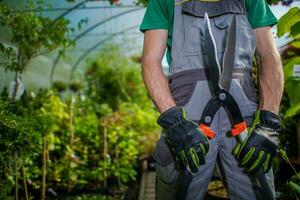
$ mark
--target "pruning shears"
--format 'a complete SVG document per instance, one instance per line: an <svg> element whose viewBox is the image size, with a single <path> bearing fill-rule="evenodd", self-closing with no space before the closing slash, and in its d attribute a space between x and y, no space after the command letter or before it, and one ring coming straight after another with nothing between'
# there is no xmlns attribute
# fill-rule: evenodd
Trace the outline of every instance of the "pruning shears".
<svg viewBox="0 0 300 200"><path fill-rule="evenodd" d="M248 135L247 126L243 118L238 105L234 98L229 92L232 76L234 62L236 39L236 18L233 14L233 19L228 31L227 45L224 53L223 62L223 67L220 66L217 55L217 51L215 41L212 32L208 15L205 12L205 21L204 25L205 29L205 43L207 51L208 52L205 57L205 63L208 68L209 66L208 75L211 81L209 82L212 90L212 97L204 108L199 124L200 127L208 137L213 138L215 134L210 128L210 126L217 111L222 107L226 110L231 121L232 127L231 134L237 138L239 142L243 142ZM276 200L264 173L263 168L259 172L254 175L261 195L264 200Z"/></svg>

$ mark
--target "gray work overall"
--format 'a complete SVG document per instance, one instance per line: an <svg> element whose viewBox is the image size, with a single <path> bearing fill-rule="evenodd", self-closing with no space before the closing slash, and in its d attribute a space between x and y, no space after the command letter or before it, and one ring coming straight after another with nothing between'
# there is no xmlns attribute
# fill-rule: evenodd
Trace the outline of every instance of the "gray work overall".
<svg viewBox="0 0 300 200"><path fill-rule="evenodd" d="M200 120L204 107L211 97L209 82L207 74L208 66L204 66L204 55L209 52L206 52L203 27L205 11L210 17L212 31L216 42L219 63L221 63L226 45L228 28L231 22L233 14L235 14L237 23L236 45L233 75L230 88L230 92L236 100L248 127L257 108L257 98L253 86L253 82L251 74L253 57L256 45L254 34L247 18L245 4L243 0L223 0L216 2L202 2L198 0L194 0L175 6L174 15L173 34L171 55L173 60L170 67L169 86L177 105L183 106L187 112L188 118L197 122ZM237 200L250 200L259 199L258 193L248 174L244 172L243 168L239 167L236 158L231 154L236 144L236 139L226 133L232 128L226 112L221 108L214 118L211 128L216 133L216 137L210 140L210 149L205 158L207 163L200 166L199 172L196 173L188 187L186 199L191 200L198 200L203 199L210 181L216 164L217 164L221 172L222 179L228 190L230 199ZM186 177L175 169L172 157L162 134L161 138L158 142L154 153L154 157L157 161L157 173L156 196L158 200L165 200L174 199L180 189L182 180ZM272 169L267 175L268 180L272 186L275 193Z"/></svg>

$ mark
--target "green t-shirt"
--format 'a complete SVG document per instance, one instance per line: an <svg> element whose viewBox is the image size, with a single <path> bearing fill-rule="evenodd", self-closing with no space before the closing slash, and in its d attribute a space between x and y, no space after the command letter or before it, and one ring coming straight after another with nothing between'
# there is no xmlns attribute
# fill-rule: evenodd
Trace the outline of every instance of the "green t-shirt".
<svg viewBox="0 0 300 200"><path fill-rule="evenodd" d="M174 0L149 0L148 6L143 19L140 29L143 33L147 30L156 29L164 29L168 30L167 53L166 55L169 66L171 62L171 54L172 36L173 26L174 4ZM248 20L253 29L260 27L267 26L271 26L277 23L277 19L276 18L265 1L266 0L245 0Z"/></svg>

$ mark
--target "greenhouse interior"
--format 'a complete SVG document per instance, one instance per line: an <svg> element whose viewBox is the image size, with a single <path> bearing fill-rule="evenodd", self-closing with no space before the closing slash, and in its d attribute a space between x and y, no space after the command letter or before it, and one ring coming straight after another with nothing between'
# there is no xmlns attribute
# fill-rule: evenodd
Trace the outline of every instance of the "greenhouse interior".
<svg viewBox="0 0 300 200"><path fill-rule="evenodd" d="M158 183L158 170L165 170L154 157L155 149L166 128L159 126L160 113L154 96L150 89L142 69L145 64L143 57L149 50L145 46L151 47L150 40L143 37L152 31L141 31L141 26L148 8L163 5L174 0L4 0L0 0L0 163L0 200L62 199L69 200L115 200L198 199L187 189L187 197L163 197L157 192L164 189ZM300 0L244 0L248 3L260 2L270 9L278 21L271 29L277 51L280 55L284 77L283 93L278 112L281 123L281 127L277 134L280 141L274 158L271 162L275 188L273 197L264 199L300 199ZM220 169L216 164L201 199L242 199L232 197L229 183L223 179ZM177 166L175 170L167 173L187 173L186 177L191 177L189 161L181 157L183 163L179 161L168 133L166 139L173 156L172 160L187 166L182 172ZM162 70L167 78L170 72L168 56L165 49L161 61ZM253 58L252 76L259 79L259 61ZM165 45L166 41L153 41L151 45ZM189 0L197 5L212 1ZM254 178L258 188L264 188L254 174ZM259 81L254 81L255 92L258 93ZM250 136L253 129L244 129ZM197 161L200 171L202 166L197 156ZM189 1L182 1L182 8ZM167 186L173 183L164 182ZM262 175L265 179L264 170Z"/></svg>

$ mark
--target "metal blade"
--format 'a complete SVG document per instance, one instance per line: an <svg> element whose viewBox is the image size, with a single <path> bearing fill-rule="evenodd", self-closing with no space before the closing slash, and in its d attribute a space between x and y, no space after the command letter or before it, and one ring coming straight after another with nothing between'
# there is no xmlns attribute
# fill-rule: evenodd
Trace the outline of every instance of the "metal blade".
<svg viewBox="0 0 300 200"><path fill-rule="evenodd" d="M210 21L207 13L205 13L204 22L205 40L206 50L207 50L205 58L205 67L209 68L209 74L210 80L212 87L212 92L213 94L217 92L220 88L219 83L219 79L221 72L220 65L218 61L216 44L213 36L210 24Z"/></svg>
<svg viewBox="0 0 300 200"><path fill-rule="evenodd" d="M229 91L231 82L233 69L234 65L235 56L236 36L236 17L237 16L233 15L232 23L231 24L228 31L227 43L223 59L223 66L222 73L220 79L220 87L221 87L226 90Z"/></svg>

